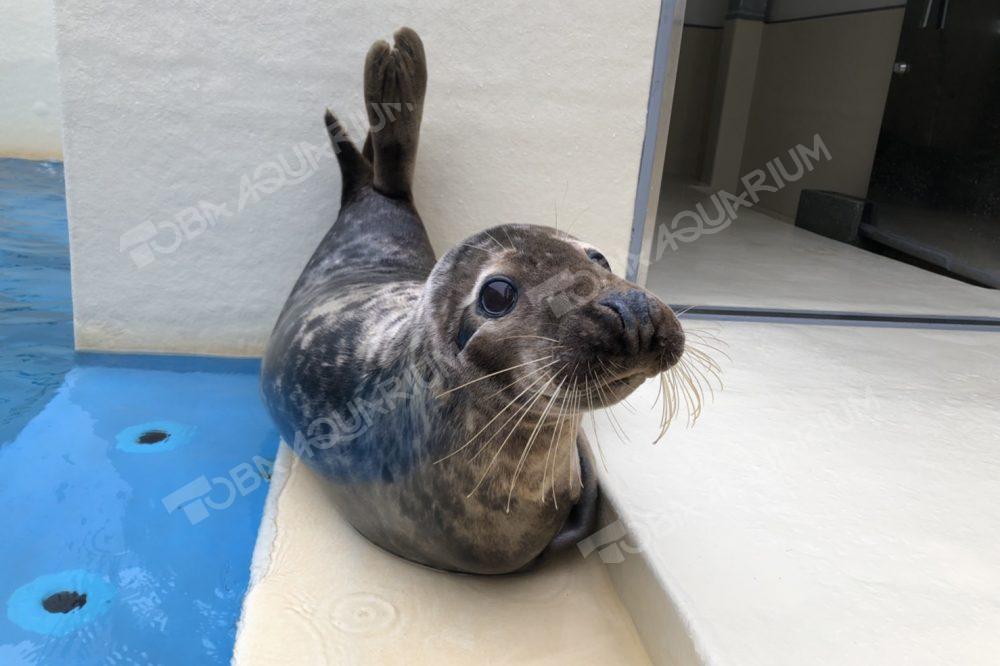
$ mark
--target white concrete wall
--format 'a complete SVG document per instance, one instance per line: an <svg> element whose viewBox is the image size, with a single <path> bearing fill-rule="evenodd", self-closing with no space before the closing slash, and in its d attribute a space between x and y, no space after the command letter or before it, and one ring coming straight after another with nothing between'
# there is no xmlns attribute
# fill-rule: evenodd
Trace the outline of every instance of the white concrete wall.
<svg viewBox="0 0 1000 666"><path fill-rule="evenodd" d="M322 111L328 105L345 117L360 114L362 62L370 42L405 24L421 33L427 48L430 78L416 177L416 200L439 252L480 227L507 222L554 224L557 208L560 226L603 247L621 272L627 251L643 139L660 2L653 0L613 3L471 3L448 0L417 8L413 3L385 0L275 5L261 0L177 4L67 0L59 3L58 22L65 103L66 163L77 345L82 348L248 355L260 353L290 286L337 213L340 178L330 153L319 152L314 167L300 159L304 147L326 148ZM350 133L360 138L364 127L353 122Z"/></svg>
<svg viewBox="0 0 1000 666"><path fill-rule="evenodd" d="M58 160L62 158L60 95L56 51L54 10L52 0L9 0L3 4L0 25L0 135L0 157Z"/></svg>

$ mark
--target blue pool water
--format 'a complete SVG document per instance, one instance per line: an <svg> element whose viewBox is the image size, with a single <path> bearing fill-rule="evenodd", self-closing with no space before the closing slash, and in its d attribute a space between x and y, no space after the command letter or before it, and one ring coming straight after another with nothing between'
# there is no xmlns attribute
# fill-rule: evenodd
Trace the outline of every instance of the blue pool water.
<svg viewBox="0 0 1000 666"><path fill-rule="evenodd" d="M67 228L62 165L58 163L0 159L0 446L11 439L55 390L72 364L73 341Z"/></svg>
<svg viewBox="0 0 1000 666"><path fill-rule="evenodd" d="M62 175L60 166L0 159L0 392L0 535L0 664L225 664L230 660L253 548L278 439L258 398L256 361L73 354Z"/></svg>

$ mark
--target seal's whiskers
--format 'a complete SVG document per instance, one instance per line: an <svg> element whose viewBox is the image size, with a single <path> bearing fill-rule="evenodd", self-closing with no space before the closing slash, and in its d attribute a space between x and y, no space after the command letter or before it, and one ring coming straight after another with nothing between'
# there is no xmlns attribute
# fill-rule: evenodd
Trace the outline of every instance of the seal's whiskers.
<svg viewBox="0 0 1000 666"><path fill-rule="evenodd" d="M568 223L562 233L568 235L568 233L589 209L591 205L587 205L579 211L575 217Z"/></svg>
<svg viewBox="0 0 1000 666"><path fill-rule="evenodd" d="M714 399L714 388L705 373L706 371L704 367L700 365L696 358L693 362L690 358L685 360L688 371L697 384L701 392L701 396L703 399L706 388L711 399ZM709 367L710 373L715 371Z"/></svg>
<svg viewBox="0 0 1000 666"><path fill-rule="evenodd" d="M686 337L695 339L703 346L708 348L722 355L726 360L731 361L731 359L725 351L721 347L727 347L728 345L725 341L707 329L695 329L685 328L684 330Z"/></svg>
<svg viewBox="0 0 1000 666"><path fill-rule="evenodd" d="M514 247L508 248L501 243L487 231L482 232L490 239L494 242L503 250L511 249L513 251Z"/></svg>
<svg viewBox="0 0 1000 666"><path fill-rule="evenodd" d="M684 353L679 362L666 371L660 374L660 388L656 400L662 399L660 430L654 442L658 442L665 434L679 413L682 401L686 414L686 427L693 427L700 418L705 401L706 390L710 399L714 399L716 383L721 391L724 387L721 365L706 351L706 347L728 359L728 355L715 344L725 345L724 341L711 334L707 334L711 342L705 341L705 331L686 331L687 341Z"/></svg>
<svg viewBox="0 0 1000 666"><path fill-rule="evenodd" d="M504 233L506 236L511 245L511 250L515 250L516 249L516 245L512 239L506 226L504 226L503 229Z"/></svg>
<svg viewBox="0 0 1000 666"><path fill-rule="evenodd" d="M602 402L606 405L605 410L605 414L608 419L613 431L622 443L628 443L628 438L624 433L624 429L621 425L612 409L613 405L609 395L605 393L601 386L603 380L597 376L598 375L591 370L591 377L594 382L594 386Z"/></svg>
<svg viewBox="0 0 1000 666"><path fill-rule="evenodd" d="M448 389L434 397L439 398L465 387L503 373L522 367L529 365L532 363L552 358L552 354L546 356L516 365L497 371L488 374L461 385Z"/></svg>
<svg viewBox="0 0 1000 666"><path fill-rule="evenodd" d="M466 247L478 250L483 252L489 254L489 250L486 249L478 245L474 245L469 243L458 243L459 246Z"/></svg>
<svg viewBox="0 0 1000 666"><path fill-rule="evenodd" d="M613 373L614 368L609 368L607 363L614 363L610 361L610 358L606 364L605 359L598 359L605 371L605 377L610 377ZM621 404L633 413L637 413L633 405L629 402L627 398L622 398L618 404ZM604 383L610 392L611 388L605 379ZM613 364L617 367L620 368L617 364Z"/></svg>
<svg viewBox="0 0 1000 666"><path fill-rule="evenodd" d="M543 476L540 491L540 499L545 502L545 482L549 474L550 460L551 458L552 478L550 484L554 507L559 508L555 490L555 456L564 425L570 416L566 413L570 403L570 398L576 393L579 377L575 374L580 362L578 360L569 374L573 376L573 382L560 404L560 409L556 419L556 424L553 428L553 433L543 464Z"/></svg>
<svg viewBox="0 0 1000 666"><path fill-rule="evenodd" d="M544 385L538 388L526 402L519 404L506 421L496 428L490 436L486 438L478 449L469 460L470 463L475 460L488 446L497 436L504 432L507 425L520 416L523 418L528 412L533 404L540 396L544 389ZM548 374L539 379L547 381L555 377ZM512 428L511 433L515 429L520 422L520 418L517 423Z"/></svg>
<svg viewBox="0 0 1000 666"><path fill-rule="evenodd" d="M556 388L552 396L546 405L541 416L535 425L523 449L513 474L507 501L505 512L509 514L511 502L517 479L541 427L545 421L553 405L560 394L561 390L567 379L564 377Z"/></svg>
<svg viewBox="0 0 1000 666"><path fill-rule="evenodd" d="M570 442L569 446L576 442L578 421L574 401L568 401L569 409L566 416L566 421L572 430L566 438L561 438L556 442L554 454L551 461L552 471L552 475L551 486L554 502L556 497L555 489L556 485L556 468L559 452L562 448L563 440ZM570 455L570 463L572 458ZM555 506L558 506L556 502Z"/></svg>
<svg viewBox="0 0 1000 666"><path fill-rule="evenodd" d="M542 372L558 362L558 360L553 360L547 364L518 376L514 381L508 384L488 395L483 400L487 400L496 396L526 379Z"/></svg>
<svg viewBox="0 0 1000 666"><path fill-rule="evenodd" d="M721 366L705 352L697 348L689 343L688 351L693 361L697 363L702 367L716 374L716 378L722 379L718 375L721 371Z"/></svg>
<svg viewBox="0 0 1000 666"><path fill-rule="evenodd" d="M573 484L574 469L579 471L579 460L574 461L573 457L571 454L568 458L568 463L569 487L571 488ZM574 418L573 425L573 431L568 446L572 448L576 444L579 434L580 418ZM579 412L579 408L582 397L578 394L575 398L574 408L573 412L575 417ZM581 475L577 480L582 490L583 487L583 480ZM573 465L575 461L578 465Z"/></svg>
<svg viewBox="0 0 1000 666"><path fill-rule="evenodd" d="M526 393L540 381L546 379L545 375L537 378L533 381L520 393L512 399L501 409L478 431L466 442L460 447L442 457L433 463L438 464L463 450L479 437L486 429L490 425L498 418L522 396ZM532 375L542 371L544 367L530 373L526 376L521 377L513 383L504 388L508 388ZM514 410L516 415L518 410Z"/></svg>
<svg viewBox="0 0 1000 666"><path fill-rule="evenodd" d="M531 401L527 403L521 415L497 449L476 485L472 489L466 497L471 497L475 492L480 487L508 442L529 412L534 403L541 397L545 389L556 379L557 375L553 375L535 394Z"/></svg>
<svg viewBox="0 0 1000 666"><path fill-rule="evenodd" d="M558 441L565 422L564 416L568 402L565 398L560 404L559 412L556 417L556 424L553 428L553 432L543 465L543 477L541 487L541 500L545 501L545 481L548 475L549 463L550 458L553 454L553 446ZM555 508L558 509L558 503L555 492L554 475L553 469L552 490L552 496ZM574 376L574 381L569 393L572 394L575 389L577 380Z"/></svg>
<svg viewBox="0 0 1000 666"><path fill-rule="evenodd" d="M674 314L677 319L681 318L691 310L699 306L694 305L690 305L679 311L675 311Z"/></svg>
<svg viewBox="0 0 1000 666"><path fill-rule="evenodd" d="M585 389L585 393L587 397L588 406L588 410L590 413L595 441L601 460L603 466L606 472L608 469L607 464L599 438L597 431L596 420L596 416L594 410L593 402L589 387L589 379L585 378L586 385Z"/></svg>
<svg viewBox="0 0 1000 666"><path fill-rule="evenodd" d="M660 429L656 437L653 441L654 444L658 443L664 436L669 429L673 422L679 412L680 404L679 392L674 377L673 367L659 375L660 386L659 395L663 401L662 404L660 422Z"/></svg>
<svg viewBox="0 0 1000 666"><path fill-rule="evenodd" d="M701 414L702 402L703 397L698 384L696 384L691 374L689 364L687 359L683 359L677 366L679 374L684 382L682 385L687 387L685 394L687 397L689 410L688 415L688 426L693 427L697 421Z"/></svg>
<svg viewBox="0 0 1000 666"><path fill-rule="evenodd" d="M506 340L520 338L524 338L539 339L553 342L554 343L560 343L560 340L555 339L548 337L536 335L514 335L500 338L498 340ZM560 348L566 346L560 344Z"/></svg>
<svg viewBox="0 0 1000 666"><path fill-rule="evenodd" d="M511 432L515 431L521 421L527 414L534 402L539 399L544 389L544 385L534 392L527 402L519 404L510 417L499 426L494 431L481 445L468 461L472 463L488 446L497 436L504 432L507 425L520 416L522 416L512 428ZM540 379L548 380L553 377L550 375L545 375Z"/></svg>

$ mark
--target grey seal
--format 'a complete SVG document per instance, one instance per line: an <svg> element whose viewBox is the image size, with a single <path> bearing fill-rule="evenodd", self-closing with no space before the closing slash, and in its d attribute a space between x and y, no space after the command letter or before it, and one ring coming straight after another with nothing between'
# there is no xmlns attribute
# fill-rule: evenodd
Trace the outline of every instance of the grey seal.
<svg viewBox="0 0 1000 666"><path fill-rule="evenodd" d="M364 92L371 129L360 152L329 110L324 117L343 178L340 213L295 283L269 340L261 370L263 398L282 435L306 464L329 480L332 498L341 514L365 537L394 554L437 569L497 575L525 569L544 554L574 543L592 531L598 489L592 454L579 426L582 413L621 401L646 379L673 367L684 353L685 335L674 313L655 296L613 274L600 250L554 228L516 224L502 225L475 234L437 260L413 200L412 184L427 78L423 45L415 32L405 27L394 34L394 47L381 40L370 48L364 67Z"/></svg>

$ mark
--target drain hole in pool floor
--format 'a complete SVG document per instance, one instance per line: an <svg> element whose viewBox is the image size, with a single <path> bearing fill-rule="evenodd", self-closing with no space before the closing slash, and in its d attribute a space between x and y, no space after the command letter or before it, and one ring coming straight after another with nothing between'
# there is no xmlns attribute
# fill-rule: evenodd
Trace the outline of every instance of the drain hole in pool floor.
<svg viewBox="0 0 1000 666"><path fill-rule="evenodd" d="M43 608L50 613L68 613L85 605L87 601L87 595L78 593L74 591L60 591L45 598L42 602Z"/></svg>
<svg viewBox="0 0 1000 666"><path fill-rule="evenodd" d="M139 444L147 445L156 444L162 442L169 438L170 434L165 431L161 430L152 430L141 433L135 441Z"/></svg>

